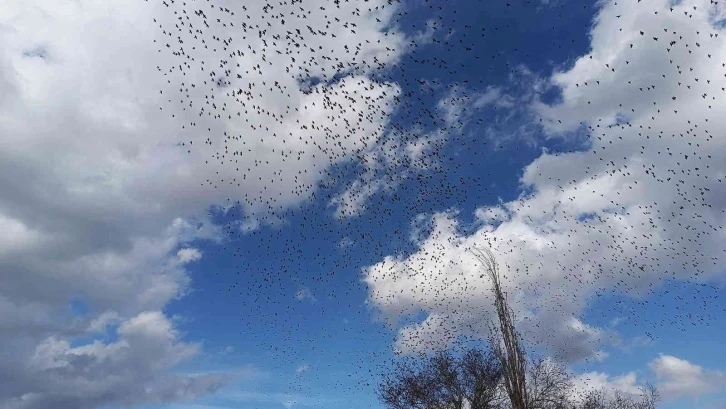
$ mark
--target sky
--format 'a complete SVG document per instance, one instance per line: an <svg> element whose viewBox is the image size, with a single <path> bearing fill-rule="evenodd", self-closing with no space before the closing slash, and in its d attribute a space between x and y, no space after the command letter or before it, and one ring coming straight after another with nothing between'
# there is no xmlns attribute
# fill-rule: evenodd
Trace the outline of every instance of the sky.
<svg viewBox="0 0 726 409"><path fill-rule="evenodd" d="M659 387L665 408L726 408L725 312L726 136L726 5L706 0L357 1L107 0L11 0L0 3L0 314L0 408L261 408L382 408L373 394L379 374L398 357L486 338L493 305L489 285L468 249L488 245L497 254L509 299L530 352L557 360L573 371L578 389L601 388L634 394L647 381Z"/></svg>

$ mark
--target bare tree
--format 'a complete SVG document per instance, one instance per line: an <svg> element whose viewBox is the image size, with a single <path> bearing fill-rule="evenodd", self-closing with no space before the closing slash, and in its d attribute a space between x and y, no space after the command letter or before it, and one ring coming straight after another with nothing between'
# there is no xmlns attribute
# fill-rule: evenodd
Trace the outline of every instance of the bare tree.
<svg viewBox="0 0 726 409"><path fill-rule="evenodd" d="M545 359L540 359L531 363L529 368L527 382L527 409L558 409L565 408L569 405L572 388L572 378L570 373L561 365L553 361Z"/></svg>
<svg viewBox="0 0 726 409"><path fill-rule="evenodd" d="M502 291L498 265L494 256L489 248L474 248L469 251L482 263L482 267L492 283L492 290L495 300L495 307L499 323L498 328L492 325L492 342L495 353L499 360L503 371L504 386L510 401L512 409L528 409L528 399L526 381L526 357L520 343L519 335L514 325L513 312L509 307L504 292Z"/></svg>
<svg viewBox="0 0 726 409"><path fill-rule="evenodd" d="M649 382L639 389L641 389L641 399L639 405L636 409L655 409L660 401L660 394L657 386Z"/></svg>
<svg viewBox="0 0 726 409"><path fill-rule="evenodd" d="M419 364L408 362L399 362L391 373L385 374L377 392L380 401L390 409L487 409L500 407L510 409L655 409L659 400L658 389L649 383L643 389L639 399L620 393L609 394L602 390L589 392L579 403L572 400L572 376L563 365L548 359L533 360L528 364L521 340L514 324L513 313L507 302L506 295L502 289L498 265L492 252L487 248L472 248L471 252L481 263L485 274L491 280L498 323L492 324L491 349L484 352L471 348L458 358L449 352L441 352Z"/></svg>
<svg viewBox="0 0 726 409"><path fill-rule="evenodd" d="M461 368L464 382L463 382L465 393L468 398L471 409L484 409L496 407L495 403L499 401L498 387L501 382L502 376L501 366L498 360L491 350L485 353L479 350L469 349L463 356L461 360Z"/></svg>
<svg viewBox="0 0 726 409"><path fill-rule="evenodd" d="M439 353L428 359L421 361L398 361L390 372L384 374L377 391L378 399L390 409L492 409L498 406L498 386L503 375L498 360L493 352L470 349L458 357L448 351Z"/></svg>
<svg viewBox="0 0 726 409"><path fill-rule="evenodd" d="M660 400L660 396L657 387L650 383L646 383L641 389L640 397L627 396L616 390L610 397L604 389L590 391L584 398L580 405L575 405L576 409L655 409Z"/></svg>
<svg viewBox="0 0 726 409"><path fill-rule="evenodd" d="M587 393L580 405L572 405L581 409L603 409L607 408L608 402L607 395L604 390L600 389L601 390L594 390Z"/></svg>

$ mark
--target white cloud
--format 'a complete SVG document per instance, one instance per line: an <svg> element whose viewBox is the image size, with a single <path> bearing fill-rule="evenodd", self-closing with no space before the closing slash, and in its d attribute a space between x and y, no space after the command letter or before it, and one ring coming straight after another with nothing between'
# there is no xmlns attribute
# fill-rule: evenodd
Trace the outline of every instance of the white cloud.
<svg viewBox="0 0 726 409"><path fill-rule="evenodd" d="M363 167L358 177L348 184L345 190L330 199L329 205L335 207L334 217L339 218L361 216L367 209L367 205L371 198L382 192L392 192L408 177L423 172L436 170L441 160L436 152L440 151L448 137L453 133L461 133L463 128L471 119L474 111L491 104L505 103L499 90L491 87L482 93L469 93L461 87L454 87L444 93L437 102L436 111L443 120L432 129L424 130L419 124L405 131L394 129L381 140L377 149L368 151L361 159Z"/></svg>
<svg viewBox="0 0 726 409"><path fill-rule="evenodd" d="M298 301L302 301L307 300L313 303L317 302L317 299L309 288L305 287L301 287L296 293L295 297Z"/></svg>
<svg viewBox="0 0 726 409"><path fill-rule="evenodd" d="M308 371L311 367L307 364L303 364L296 368L295 373L297 374L301 374Z"/></svg>
<svg viewBox="0 0 726 409"><path fill-rule="evenodd" d="M599 372L585 372L577 375L573 381L573 390L575 399L582 399L588 392L597 391L603 391L610 396L619 393L633 397L638 397L641 393L641 386L639 383L635 372L631 372L618 376L612 377L605 373Z"/></svg>
<svg viewBox="0 0 726 409"><path fill-rule="evenodd" d="M425 240L427 236L425 233L426 229L430 228L431 219L427 214L422 213L415 216L411 223L409 238L409 240L415 244L421 244Z"/></svg>
<svg viewBox="0 0 726 409"><path fill-rule="evenodd" d="M670 355L662 355L648 364L650 368L655 375L658 387L664 398L673 399L683 396L697 396L710 393L721 390L726 386L726 373L716 370L705 370L701 367L690 362Z"/></svg>
<svg viewBox="0 0 726 409"><path fill-rule="evenodd" d="M184 248L177 251L177 256L182 264L190 263L191 262L198 261L202 256L202 252L195 248Z"/></svg>
<svg viewBox="0 0 726 409"><path fill-rule="evenodd" d="M224 356L229 355L235 352L235 348L232 346L226 346L220 350L219 354Z"/></svg>
<svg viewBox="0 0 726 409"><path fill-rule="evenodd" d="M366 76L379 64L392 64L401 56L403 36L383 32L395 10L384 1L372 1L373 12L352 16L350 3L326 10L314 9L304 17L288 17L284 26L276 22L263 37L245 34L250 25L262 24L263 4L251 3L233 19L215 9L208 10L209 29L192 6L182 2L131 2L119 0L9 0L0 5L0 157L0 271L4 272L0 292L0 343L0 405L42 407L52 400L80 408L122 403L126 392L141 400L164 401L195 395L218 385L209 378L180 379L164 373L170 366L196 352L196 346L182 342L168 326L153 331L147 323L164 324L163 315L141 315L146 311L160 311L171 300L184 295L192 285L184 265L201 257L194 241L225 239L207 215L208 206L239 203L247 219L239 223L243 231L280 220L272 213L309 199L330 165L366 152L380 137L398 87L372 81ZM221 59L230 60L230 67L254 67L240 78L231 75L227 87L215 87L209 75ZM72 347L79 337L101 333L120 322L119 341ZM307 25L322 26L335 17L356 27L331 22L328 36L308 34ZM138 341L146 338L157 349L145 367L132 360L151 352ZM76 315L67 307L72 298L84 304L87 312ZM283 52L293 42L305 44L294 57ZM238 11L239 3L224 0L215 4ZM186 31L190 24L204 32L196 39ZM316 86L305 85L309 75L324 80ZM347 75L332 84L328 81L337 70ZM156 379L152 390L138 389L149 379ZM290 5L275 10L289 15L298 6ZM285 34L300 28L303 38ZM222 40L232 37L235 43L226 47ZM95 374L87 383L83 371ZM246 52L229 57L232 49ZM230 89L247 91L233 96ZM27 368L32 359L36 373Z"/></svg>
<svg viewBox="0 0 726 409"><path fill-rule="evenodd" d="M378 193L384 188L385 184L383 180L375 178L372 172L366 172L364 176L354 181L341 193L330 200L330 205L335 207L335 211L334 216L339 219L342 218L361 215L366 209L366 204L372 196Z"/></svg>
<svg viewBox="0 0 726 409"><path fill-rule="evenodd" d="M316 407L322 405L337 405L341 403L338 399L320 396L313 396L296 393L280 393L270 392L268 393L256 391L226 391L218 396L228 402L247 404L250 402L267 403L273 403L282 405L286 407L296 407L299 405Z"/></svg>
<svg viewBox="0 0 726 409"><path fill-rule="evenodd" d="M118 322L120 318L119 314L113 311L105 311L91 321L88 326L87 332L92 333L100 333L106 331L107 327L114 323Z"/></svg>
<svg viewBox="0 0 726 409"><path fill-rule="evenodd" d="M656 387L663 402L669 402L682 397L699 397L720 391L726 384L726 373L718 370L707 370L686 360L671 356L662 354L647 364L654 378L649 381ZM578 399L583 397L590 391L602 391L611 396L618 393L635 397L640 396L645 382L644 378L638 379L636 372L630 372L617 376L611 376L602 372L588 372L579 374L574 378L573 385L574 398Z"/></svg>
<svg viewBox="0 0 726 409"><path fill-rule="evenodd" d="M494 225L507 220L509 216L506 209L500 206L492 206L487 208L480 208L476 209L475 214L476 218L485 224Z"/></svg>
<svg viewBox="0 0 726 409"><path fill-rule="evenodd" d="M485 335L490 310L489 285L466 250L477 245L493 246L502 268L505 287L527 340L549 346L556 357L572 361L592 357L605 357L604 345L623 344L614 328L598 328L577 319L596 295L609 291L636 296L647 296L666 278L701 280L721 274L725 252L720 244L726 239L726 197L723 183L726 167L726 117L717 113L726 110L726 79L718 62L726 60L726 34L711 25L714 6L705 0L684 0L669 10L671 1L661 0L646 4L633 2L603 3L592 30L592 52L577 59L572 68L555 74L551 81L563 89L562 102L552 105L534 104L533 109L551 136L566 138L581 126L591 135L591 148L585 152L545 153L525 168L521 182L527 193L512 201L476 211L480 226L474 233L461 233L457 219L448 212L433 215L433 230L414 253L407 257L392 255L365 270L371 304L391 319L424 310L429 316L425 322L401 327L397 345L417 349L423 341L440 342L443 335L433 336L433 325L450 340L459 335ZM648 324L648 316L634 316L635 324ZM669 48L670 39L678 42Z"/></svg>
<svg viewBox="0 0 726 409"><path fill-rule="evenodd" d="M330 199L329 204L335 207L334 216L340 218L359 216L365 213L369 202L377 194L394 192L403 181L426 172L444 171L441 152L448 140L464 135L470 138L479 138L483 136L499 145L506 140L516 139L534 145L535 126L528 122L532 114L529 109L530 103L539 95L545 84L543 80L524 67L518 67L517 74L512 74L506 88L489 86L484 91L471 91L466 86L456 85L444 88L436 84L430 87L440 93L433 117L433 126L427 127L417 123L405 130L395 126L379 141L378 149L368 151L361 159L362 167L358 177L348 184L345 190ZM471 126L478 114L493 108L501 114L483 123L478 121L476 127ZM420 109L428 111L427 106Z"/></svg>

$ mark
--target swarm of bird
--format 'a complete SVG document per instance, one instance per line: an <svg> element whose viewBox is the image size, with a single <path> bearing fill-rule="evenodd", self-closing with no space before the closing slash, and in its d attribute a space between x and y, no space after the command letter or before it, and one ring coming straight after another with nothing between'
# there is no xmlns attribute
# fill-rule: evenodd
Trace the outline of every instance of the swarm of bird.
<svg viewBox="0 0 726 409"><path fill-rule="evenodd" d="M189 182L240 194L228 197L222 212L230 240L220 245L218 256L234 260L235 271L219 271L221 301L243 300L230 315L240 326L240 332L285 328L285 339L260 339L256 347L283 361L302 345L315 353L357 358L361 368L371 361L383 365L388 355L344 348L324 352L316 345L323 336L342 345L374 342L378 336L404 350L423 351L486 335L486 317L491 308L487 285L466 250L478 244L493 247L504 267L506 284L527 341L549 347L553 355L572 361L591 357L604 345L619 342L615 331L587 324L581 313L593 302L601 322L624 317L649 340L665 325L687 332L694 326L711 326L723 310L713 278L723 272L726 199L726 117L722 100L726 95L726 56L723 27L702 23L723 8L714 1L611 1L601 5L570 2L548 5L535 1L484 1L464 8L442 1L411 2L354 0L306 1L147 0L161 3L156 42L162 63L156 67L162 82L160 114L178 117L179 147L189 161L204 163L208 173L192 176ZM360 319L391 311L395 317L375 333L350 325L331 324L337 305L362 305ZM530 55L527 21L546 15L539 56ZM597 15L590 45L568 31L568 17L581 12L586 30ZM551 52L568 58L566 65L535 73L526 67ZM295 309L301 300L319 304L319 316L303 316ZM293 281L303 288L282 305L277 296ZM350 370L362 385L374 385L375 372ZM485 25L477 25L476 13L494 13ZM506 86L494 86L492 77L508 79ZM325 257L333 247L341 257ZM244 247L255 236L257 248Z"/></svg>

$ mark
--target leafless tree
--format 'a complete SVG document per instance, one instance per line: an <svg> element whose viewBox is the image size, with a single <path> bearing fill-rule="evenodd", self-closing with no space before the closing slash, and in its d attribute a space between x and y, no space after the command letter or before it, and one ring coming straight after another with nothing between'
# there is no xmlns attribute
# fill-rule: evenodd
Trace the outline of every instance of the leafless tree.
<svg viewBox="0 0 726 409"><path fill-rule="evenodd" d="M498 323L491 324L491 349L484 352L471 348L458 358L449 352L441 352L426 361L399 362L391 372L385 374L377 392L381 402L391 409L491 409L496 408L519 409L655 409L659 400L658 389L648 383L642 390L642 395L638 398L619 393L609 394L602 390L590 392L579 402L573 402L572 376L563 365L548 359L541 359L528 361L514 323L513 314L501 285L499 268L492 251L487 248L472 248L471 252L481 264L482 272L491 280Z"/></svg>
<svg viewBox="0 0 726 409"><path fill-rule="evenodd" d="M383 379L378 388L377 393L379 400L390 409L494 409L499 401L498 388L503 375L498 360L492 351L483 352L475 349L469 349L458 357L448 351L438 353L432 357L422 361L404 360L397 362L391 371L383 375Z"/></svg>
<svg viewBox="0 0 726 409"><path fill-rule="evenodd" d="M607 395L605 391L601 389L597 390L593 390L586 394L580 405L573 405L574 407L582 409L603 409L607 408L608 402Z"/></svg>
<svg viewBox="0 0 726 409"><path fill-rule="evenodd" d="M495 353L500 362L503 372L504 387L509 398L512 409L527 409L528 398L526 382L526 357L513 321L513 313L507 303L506 296L502 290L498 264L491 250L487 248L479 248L475 247L470 250L482 265L482 269L492 282L492 290L495 300L495 307L498 319L498 327L493 325L492 338Z"/></svg>
<svg viewBox="0 0 726 409"><path fill-rule="evenodd" d="M570 400L572 388L572 377L565 367L553 361L545 359L540 359L531 363L527 376L527 409L559 409L566 408Z"/></svg>
<svg viewBox="0 0 726 409"><path fill-rule="evenodd" d="M461 368L464 382L463 383L465 392L471 409L486 409L495 407L495 403L499 401L498 387L501 382L502 376L501 366L498 360L491 350L484 352L474 349L469 349L463 356L461 360Z"/></svg>
<svg viewBox="0 0 726 409"><path fill-rule="evenodd" d="M646 383L641 389L641 395L637 397L625 395L620 392L616 391L611 396L604 390L595 390L587 393L580 405L575 405L576 409L655 409L660 400L660 396L657 387L650 383Z"/></svg>
<svg viewBox="0 0 726 409"><path fill-rule="evenodd" d="M638 409L655 409L657 405L660 401L660 394L657 386L649 382L647 382L641 389L641 395L640 406L638 406Z"/></svg>

